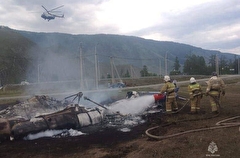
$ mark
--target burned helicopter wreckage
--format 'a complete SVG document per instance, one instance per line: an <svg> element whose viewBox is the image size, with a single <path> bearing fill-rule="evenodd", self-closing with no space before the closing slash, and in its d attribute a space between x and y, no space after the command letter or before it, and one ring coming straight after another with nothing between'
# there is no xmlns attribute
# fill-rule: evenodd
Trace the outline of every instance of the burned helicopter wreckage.
<svg viewBox="0 0 240 158"><path fill-rule="evenodd" d="M109 110L109 108L97 103L86 97L84 99L92 102L98 105L97 107L93 108L87 108L83 106L79 105L80 99L83 95L82 91L78 93L67 97L63 101L59 101L53 98L46 96L35 96L22 103L9 107L0 111L0 140L9 139L10 137L16 139L25 137L29 134L33 134L44 131L49 130L76 129L81 131L92 127L98 127L102 128L107 127L125 127L129 125L124 125L125 120L135 119L138 121L142 121L141 119L137 120L138 119L132 117L128 115L124 115L118 112ZM74 98L71 102L66 100L74 96ZM73 103L75 99L78 99L78 104ZM135 125L139 123L135 123Z"/></svg>

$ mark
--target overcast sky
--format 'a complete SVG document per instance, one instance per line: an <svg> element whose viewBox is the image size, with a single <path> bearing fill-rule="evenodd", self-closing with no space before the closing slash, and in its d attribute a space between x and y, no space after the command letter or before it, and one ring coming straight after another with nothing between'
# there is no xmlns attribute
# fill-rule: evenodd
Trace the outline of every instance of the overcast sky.
<svg viewBox="0 0 240 158"><path fill-rule="evenodd" d="M134 36L161 41L170 41L188 44L206 49L215 50L232 53L240 55L240 0L0 0L0 25L7 26L13 29L37 32L56 32L74 34L114 34ZM63 5L59 10L65 13L65 18L59 18L49 21L42 19L41 15L44 10L40 5L44 5L47 9L51 9Z"/></svg>

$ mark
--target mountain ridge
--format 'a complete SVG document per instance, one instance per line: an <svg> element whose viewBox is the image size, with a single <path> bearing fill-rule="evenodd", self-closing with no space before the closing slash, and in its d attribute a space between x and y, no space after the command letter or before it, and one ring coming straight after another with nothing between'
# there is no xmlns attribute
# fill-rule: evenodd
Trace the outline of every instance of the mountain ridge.
<svg viewBox="0 0 240 158"><path fill-rule="evenodd" d="M115 69L122 67L118 73L122 75L126 74L126 71L130 71L130 66L135 69L139 77L139 71L146 65L149 71L158 74L165 72L165 61L167 61L168 73L173 69L173 65L176 57L177 57L182 68L187 55L193 54L204 57L207 64L211 55L222 55L230 59L234 57L234 54L224 53L214 50L208 50L186 44L169 41L159 41L132 36L112 34L93 34L95 35L79 34L75 35L71 34L54 32L53 33L35 32L11 29L7 27L1 27L0 32L4 30L10 33L14 33L19 35L18 45L16 47L16 43L11 43L10 41L4 44L10 44L7 48L13 48L25 50L25 51L21 53L23 57L27 58L31 57L32 68L31 72L26 72L26 77L22 77L14 82L18 82L24 78L28 78L31 75L33 82L36 81L36 72L39 67L42 71L43 81L78 79L79 77L79 60L81 56L80 47L82 51L82 57L84 60L85 72L84 74L90 78L94 78L95 65L95 60L96 54L100 71L99 75L106 78L111 71L110 68L110 61L114 62ZM0 34L0 38L7 40L8 36ZM26 49L23 49L26 45Z"/></svg>

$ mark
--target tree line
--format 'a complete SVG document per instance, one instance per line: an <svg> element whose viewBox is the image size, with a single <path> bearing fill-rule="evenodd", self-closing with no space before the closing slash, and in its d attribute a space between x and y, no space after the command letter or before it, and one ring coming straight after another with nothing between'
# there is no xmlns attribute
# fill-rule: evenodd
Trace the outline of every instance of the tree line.
<svg viewBox="0 0 240 158"><path fill-rule="evenodd" d="M218 71L219 74L238 74L239 70L239 60L235 54L235 56L233 60L232 59L228 59L228 60L223 56L222 55L219 59L216 55L211 55L207 63L204 58L205 57L194 55L196 54L186 55L186 59L183 66L182 73L180 71L180 65L178 59L178 57L176 57L174 67L173 65L173 70L169 73L172 74L172 75L177 73L176 72L180 74L195 75L208 75L212 73L214 71Z"/></svg>
<svg viewBox="0 0 240 158"><path fill-rule="evenodd" d="M204 57L202 56L198 56L194 54L186 55L186 59L183 65L182 72L181 69L181 65L179 62L178 57L175 58L174 64L172 70L170 71L170 75L178 75L182 74L191 75L208 75L215 71L219 71L217 72L222 75L227 74L238 74L239 70L239 58L235 55L234 59L227 59L223 56L222 55L219 59L216 55L211 55L208 61L209 62L206 62ZM144 65L142 70L140 71L141 77L150 76L156 76L156 74L149 73L146 65Z"/></svg>

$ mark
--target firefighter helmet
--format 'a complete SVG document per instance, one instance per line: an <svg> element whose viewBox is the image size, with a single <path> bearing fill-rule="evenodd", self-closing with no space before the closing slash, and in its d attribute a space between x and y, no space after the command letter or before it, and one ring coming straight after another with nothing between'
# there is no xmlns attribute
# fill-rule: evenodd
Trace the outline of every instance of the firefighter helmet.
<svg viewBox="0 0 240 158"><path fill-rule="evenodd" d="M164 75L164 81L168 82L169 80L170 82L170 77L166 75L165 77Z"/></svg>
<svg viewBox="0 0 240 158"><path fill-rule="evenodd" d="M218 73L214 72L213 71L212 76L217 76L217 74Z"/></svg>
<svg viewBox="0 0 240 158"><path fill-rule="evenodd" d="M190 79L190 83L195 83L196 81L194 77L191 77Z"/></svg>

